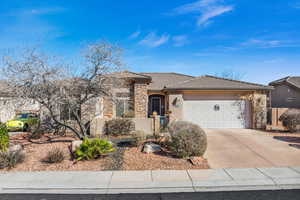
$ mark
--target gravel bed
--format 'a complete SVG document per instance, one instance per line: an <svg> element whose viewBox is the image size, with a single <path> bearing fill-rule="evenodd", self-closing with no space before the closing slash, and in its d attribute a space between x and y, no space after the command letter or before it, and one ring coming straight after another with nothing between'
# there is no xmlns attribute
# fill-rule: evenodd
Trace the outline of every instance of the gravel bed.
<svg viewBox="0 0 300 200"><path fill-rule="evenodd" d="M152 153L148 154L141 152L141 148L138 148L134 147L136 148L131 148L125 151L123 169L126 170L161 170L166 169L171 170L198 169L207 169L210 167L209 166L206 159L203 159L202 164L197 166L193 165L187 160L173 157L171 154L165 151L158 153Z"/></svg>
<svg viewBox="0 0 300 200"><path fill-rule="evenodd" d="M205 159L202 159L202 164L196 166L191 164L188 160L176 158L166 151L155 153L146 154L141 151L141 147L137 148L138 147L117 146L117 151L109 156L91 161L81 161L77 162L72 159L69 148L71 142L76 139L72 137L61 137L45 136L38 140L28 141L28 134L19 134L10 137L11 143L23 145L25 154L25 161L9 171L90 171L111 170L145 170L168 169L206 169L210 167ZM41 161L46 157L48 151L54 148L59 148L65 153L65 159L63 162L56 164L49 164ZM0 172L8 171L7 169L2 169ZM50 138L52 142L48 142Z"/></svg>

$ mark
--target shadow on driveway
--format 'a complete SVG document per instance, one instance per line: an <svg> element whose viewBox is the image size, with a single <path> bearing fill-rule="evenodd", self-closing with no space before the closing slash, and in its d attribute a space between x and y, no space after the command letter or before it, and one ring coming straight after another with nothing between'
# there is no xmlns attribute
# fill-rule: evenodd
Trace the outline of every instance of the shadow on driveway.
<svg viewBox="0 0 300 200"><path fill-rule="evenodd" d="M300 137L292 136L274 136L273 138L275 139L289 143L290 143L289 146L299 149L300 149Z"/></svg>

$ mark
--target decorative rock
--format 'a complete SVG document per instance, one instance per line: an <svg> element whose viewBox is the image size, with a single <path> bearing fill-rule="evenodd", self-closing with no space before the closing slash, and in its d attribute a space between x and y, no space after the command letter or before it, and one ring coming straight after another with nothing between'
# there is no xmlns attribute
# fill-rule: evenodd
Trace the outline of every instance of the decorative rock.
<svg viewBox="0 0 300 200"><path fill-rule="evenodd" d="M201 166L203 164L204 160L202 157L192 157L188 159L193 165L197 166Z"/></svg>
<svg viewBox="0 0 300 200"><path fill-rule="evenodd" d="M159 152L162 150L160 146L161 145L159 145L152 143L146 143L143 148L142 152L146 153L150 153Z"/></svg>
<svg viewBox="0 0 300 200"><path fill-rule="evenodd" d="M14 145L11 145L9 148L9 152L19 152L23 150L23 149L22 145L18 144Z"/></svg>
<svg viewBox="0 0 300 200"><path fill-rule="evenodd" d="M80 148L81 143L82 145L82 140L75 140L77 141L72 141L71 147L71 151L74 152L75 152L75 151L79 146Z"/></svg>

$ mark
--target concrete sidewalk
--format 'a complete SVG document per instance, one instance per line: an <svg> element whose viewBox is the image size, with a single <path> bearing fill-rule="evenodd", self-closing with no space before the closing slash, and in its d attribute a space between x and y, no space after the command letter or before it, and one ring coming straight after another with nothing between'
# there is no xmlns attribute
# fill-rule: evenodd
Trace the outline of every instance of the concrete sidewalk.
<svg viewBox="0 0 300 200"><path fill-rule="evenodd" d="M144 171L108 171L86 172L34 172L0 173L0 194L23 194L27 193L48 194L105 194L138 193L167 193L190 192L225 191L271 190L296 189L300 189L300 167L285 167L283 168L255 168L233 169L219 169L197 170L166 170Z"/></svg>

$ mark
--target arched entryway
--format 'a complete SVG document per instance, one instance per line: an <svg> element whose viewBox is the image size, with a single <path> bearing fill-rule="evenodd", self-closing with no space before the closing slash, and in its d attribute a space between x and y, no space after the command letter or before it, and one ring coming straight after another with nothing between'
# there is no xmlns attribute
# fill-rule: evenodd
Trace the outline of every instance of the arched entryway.
<svg viewBox="0 0 300 200"><path fill-rule="evenodd" d="M152 94L154 95L150 95L149 97L148 114L149 116L153 114L153 112L157 112L158 115L163 116L165 115L165 97L164 95L156 94Z"/></svg>

